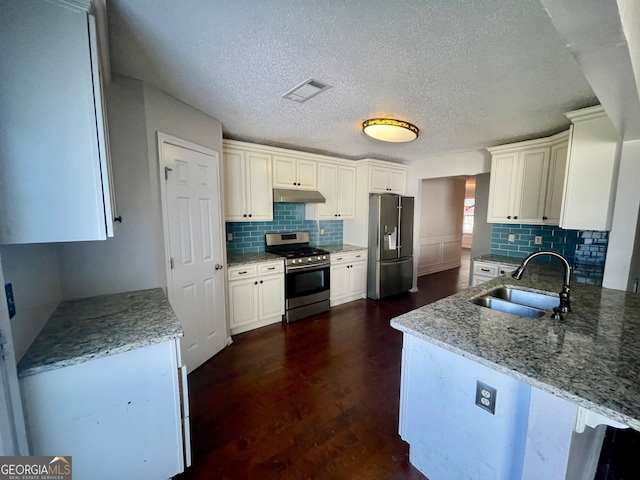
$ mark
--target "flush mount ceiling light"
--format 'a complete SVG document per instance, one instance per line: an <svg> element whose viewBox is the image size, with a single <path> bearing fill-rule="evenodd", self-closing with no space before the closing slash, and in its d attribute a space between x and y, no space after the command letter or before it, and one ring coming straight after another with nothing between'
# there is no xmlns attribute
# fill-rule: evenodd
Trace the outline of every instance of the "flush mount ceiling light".
<svg viewBox="0 0 640 480"><path fill-rule="evenodd" d="M416 139L419 134L419 129L413 124L403 121L393 119L381 118L367 119L362 125L364 133L376 139L389 142L408 142Z"/></svg>

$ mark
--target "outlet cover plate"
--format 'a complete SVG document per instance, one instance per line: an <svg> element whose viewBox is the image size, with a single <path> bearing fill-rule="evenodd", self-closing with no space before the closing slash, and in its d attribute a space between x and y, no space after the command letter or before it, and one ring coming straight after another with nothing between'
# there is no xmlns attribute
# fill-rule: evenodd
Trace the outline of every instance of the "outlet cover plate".
<svg viewBox="0 0 640 480"><path fill-rule="evenodd" d="M476 396L476 405L492 414L495 414L496 398L497 392L496 388L490 386L482 382L477 381Z"/></svg>
<svg viewBox="0 0 640 480"><path fill-rule="evenodd" d="M508 237L508 242L512 242L511 243L515 242L515 234L509 234Z"/></svg>
<svg viewBox="0 0 640 480"><path fill-rule="evenodd" d="M534 239L534 244L537 245L541 245L542 243L542 236L535 236Z"/></svg>

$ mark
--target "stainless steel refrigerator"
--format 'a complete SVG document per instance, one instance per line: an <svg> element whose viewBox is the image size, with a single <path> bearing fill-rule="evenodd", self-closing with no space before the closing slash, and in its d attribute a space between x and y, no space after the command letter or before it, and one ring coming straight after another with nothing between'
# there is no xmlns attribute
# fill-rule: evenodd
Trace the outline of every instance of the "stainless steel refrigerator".
<svg viewBox="0 0 640 480"><path fill-rule="evenodd" d="M413 278L413 234L414 198L410 197L391 194L372 194L369 200L369 243L368 266L368 297L375 300L407 291L412 288Z"/></svg>

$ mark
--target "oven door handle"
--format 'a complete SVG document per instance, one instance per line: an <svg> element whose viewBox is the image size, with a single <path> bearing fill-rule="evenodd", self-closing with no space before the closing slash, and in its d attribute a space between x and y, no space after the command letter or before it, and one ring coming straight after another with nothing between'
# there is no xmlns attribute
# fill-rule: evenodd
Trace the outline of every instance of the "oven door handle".
<svg viewBox="0 0 640 480"><path fill-rule="evenodd" d="M330 264L328 263L325 263L321 264L306 265L294 266L287 266L286 268L286 272L289 272L303 270L322 269L330 266Z"/></svg>

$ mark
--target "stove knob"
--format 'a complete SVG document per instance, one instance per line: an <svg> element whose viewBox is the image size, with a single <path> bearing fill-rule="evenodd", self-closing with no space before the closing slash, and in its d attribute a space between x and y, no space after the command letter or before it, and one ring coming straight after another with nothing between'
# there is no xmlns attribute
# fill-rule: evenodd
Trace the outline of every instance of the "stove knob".
<svg viewBox="0 0 640 480"><path fill-rule="evenodd" d="M324 260L328 259L327 258L326 255L323 255L322 258Z"/></svg>
<svg viewBox="0 0 640 480"><path fill-rule="evenodd" d="M320 255L319 257L318 255L317 260L321 260L322 259Z"/></svg>
<svg viewBox="0 0 640 480"><path fill-rule="evenodd" d="M296 262L296 261L294 258L292 261L292 264L295 264Z"/></svg>
<svg viewBox="0 0 640 480"><path fill-rule="evenodd" d="M307 260L308 262L312 261L312 259L310 256Z"/></svg>

